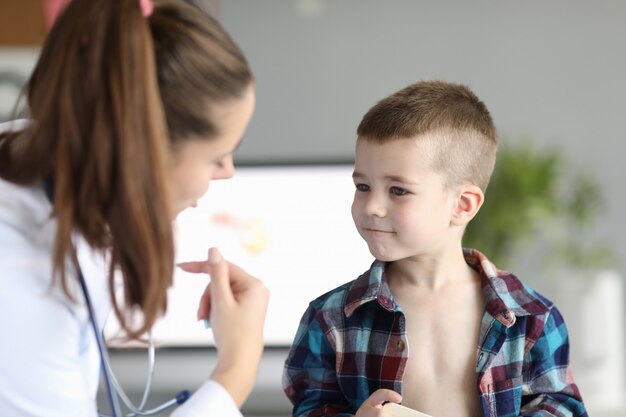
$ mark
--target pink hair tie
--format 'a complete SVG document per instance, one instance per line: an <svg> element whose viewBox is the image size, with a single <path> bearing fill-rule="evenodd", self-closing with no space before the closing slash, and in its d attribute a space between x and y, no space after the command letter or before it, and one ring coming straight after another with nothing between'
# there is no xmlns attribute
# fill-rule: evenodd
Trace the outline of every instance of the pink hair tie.
<svg viewBox="0 0 626 417"><path fill-rule="evenodd" d="M154 9L154 5L152 1L150 0L139 0L141 10L144 17L148 17L152 14Z"/></svg>

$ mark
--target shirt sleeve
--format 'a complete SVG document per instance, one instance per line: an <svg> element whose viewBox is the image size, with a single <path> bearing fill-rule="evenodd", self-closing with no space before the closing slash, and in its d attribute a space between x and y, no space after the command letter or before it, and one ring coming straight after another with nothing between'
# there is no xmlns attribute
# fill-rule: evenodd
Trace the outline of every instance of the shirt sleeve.
<svg viewBox="0 0 626 417"><path fill-rule="evenodd" d="M51 260L48 249L52 246L54 225L52 220L38 223L38 218L48 216L48 208L42 205L34 208L37 196L27 190L5 184L0 184L0 288L0 328L3 336L0 345L0 415L16 417L44 417L97 416L95 399L98 381L99 359L85 310L78 302L70 302L57 286L51 286Z"/></svg>
<svg viewBox="0 0 626 417"><path fill-rule="evenodd" d="M171 417L204 417L208 416L231 417L243 417L235 402L223 386L212 380L207 380L189 399L172 413Z"/></svg>
<svg viewBox="0 0 626 417"><path fill-rule="evenodd" d="M588 417L580 392L574 381L569 354L569 336L563 318L558 310L554 306L547 316L542 333L527 355L526 372L520 416L527 417L535 416L576 417Z"/></svg>
<svg viewBox="0 0 626 417"><path fill-rule="evenodd" d="M335 365L336 361L336 352L326 335L325 326L318 318L318 314L314 308L309 306L302 318L292 346L285 363L282 382L285 393L294 406L292 413L294 417L307 417L330 416L344 417L353 416L354 412L340 389Z"/></svg>

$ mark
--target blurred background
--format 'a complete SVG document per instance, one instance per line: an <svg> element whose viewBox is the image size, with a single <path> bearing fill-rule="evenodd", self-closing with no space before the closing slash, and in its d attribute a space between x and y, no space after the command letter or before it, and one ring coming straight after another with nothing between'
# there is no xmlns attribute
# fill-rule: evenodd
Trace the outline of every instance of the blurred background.
<svg viewBox="0 0 626 417"><path fill-rule="evenodd" d="M554 301L564 314L571 336L574 373L592 417L618 417L626 414L626 375L624 338L626 333L625 290L626 222L623 215L626 204L626 76L626 2L619 0L586 1L432 0L225 0L195 2L217 16L248 56L257 80L257 110L236 159L245 174L256 178L264 198L287 210L307 195L314 199L306 210L295 210L283 221L295 231L289 245L297 251L298 245L311 237L301 227L311 222L335 224L351 223L349 213L343 211L353 192L347 184L347 202L333 202L337 185L352 161L356 127L364 113L378 100L419 79L437 78L467 84L489 107L501 137L499 160L483 211L467 234L467 244L478 248ZM351 238L360 246L355 230L348 228L315 243L319 250L292 264L279 257L256 268L253 257L247 269L272 283L271 308L293 319L285 324L268 323L267 346L254 393L244 407L246 416L288 416L291 409L280 387L282 366L294 328L308 301L323 292L307 288L309 277L321 275L323 259L339 258L359 272L368 268L361 255L347 256L332 244ZM0 120L7 120L13 113L17 96L35 61L45 32L46 10L40 0L0 0ZM193 329L181 335L164 332L157 360L153 403L166 399L183 389L194 389L209 373L216 357L209 334ZM132 396L143 388L146 358L142 350L115 349L112 353L115 371ZM181 243L198 237L193 235L194 215L182 214L179 237ZM319 285L326 290L354 278L351 273L337 273ZM173 294L174 303L195 304L193 289ZM302 182L286 185L276 180L276 172L291 176L303 175ZM237 182L241 204L254 204L245 183ZM165 319L184 326L191 318L173 315ZM340 177L325 175L326 167L339 168ZM334 206L338 210L315 211L315 206ZM299 279L305 291L297 292Z"/></svg>

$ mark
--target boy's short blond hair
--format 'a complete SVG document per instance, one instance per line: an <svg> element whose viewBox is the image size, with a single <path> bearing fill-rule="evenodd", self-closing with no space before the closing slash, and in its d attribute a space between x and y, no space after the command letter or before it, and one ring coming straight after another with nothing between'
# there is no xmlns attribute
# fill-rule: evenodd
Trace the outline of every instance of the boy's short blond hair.
<svg viewBox="0 0 626 417"><path fill-rule="evenodd" d="M432 141L434 151L430 159L432 169L444 176L447 185L452 186L468 183L475 184L485 191L494 168L498 143L497 133L490 114L484 103L465 85L435 80L418 82L408 86L380 101L366 113L357 129L358 138L380 144L393 140L413 138Z"/></svg>

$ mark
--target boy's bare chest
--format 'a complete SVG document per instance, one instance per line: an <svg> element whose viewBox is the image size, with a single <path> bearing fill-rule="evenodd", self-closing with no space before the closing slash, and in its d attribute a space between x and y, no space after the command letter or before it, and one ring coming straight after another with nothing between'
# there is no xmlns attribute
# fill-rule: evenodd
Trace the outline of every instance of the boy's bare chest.
<svg viewBox="0 0 626 417"><path fill-rule="evenodd" d="M403 401L404 405L427 413L435 417L473 417L482 415L476 387L476 358L481 317L483 312L482 300L479 293L470 294L466 293L433 300L418 300L414 303L401 304L405 313L409 356L403 377Z"/></svg>

